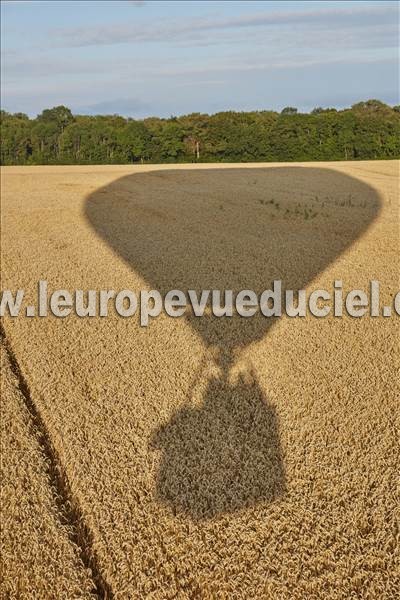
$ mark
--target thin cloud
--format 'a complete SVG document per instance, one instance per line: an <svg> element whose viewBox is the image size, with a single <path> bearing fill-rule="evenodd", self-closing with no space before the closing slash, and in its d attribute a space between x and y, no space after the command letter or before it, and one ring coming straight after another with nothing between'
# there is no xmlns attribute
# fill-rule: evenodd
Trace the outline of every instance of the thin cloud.
<svg viewBox="0 0 400 600"><path fill-rule="evenodd" d="M66 75L78 75L85 74L90 75L104 72L104 66L97 61L93 60L83 60L53 59L41 54L27 58L18 56L2 57L3 81L11 82L15 80L28 79L55 77L60 77Z"/></svg>
<svg viewBox="0 0 400 600"><path fill-rule="evenodd" d="M3 86L8 93L21 93L30 89L41 90L45 93L60 91L60 82L55 80L55 75L63 79L63 74L84 75L90 73L100 76L92 78L91 89L100 88L103 94L107 87L126 86L135 82L135 86L147 82L157 82L162 78L175 78L174 85L181 87L190 87L194 85L218 85L226 83L226 79L229 75L249 73L283 71L345 65L349 66L364 65L384 65L397 64L397 58L384 58L366 57L361 55L336 57L321 56L317 58L308 57L286 58L271 58L267 61L254 60L235 57L227 61L188 67L155 64L147 63L140 66L133 65L129 61L120 64L124 76L112 69L112 61L97 68L96 72L91 71L91 63L80 62L76 64L70 63L61 64L56 62L52 63L38 64L33 69L31 64L26 67L28 75L23 77L12 77L6 73L7 85ZM104 111L118 112L117 103L119 103L119 110L124 110L132 104L138 110L147 108L147 105L141 105L139 99L127 97L103 102L84 107L89 110L100 109ZM85 80L81 76L80 81L75 77L73 85L69 84L64 89L69 91L81 89ZM109 73L108 78L104 78L104 71ZM46 74L51 77L54 83L44 76Z"/></svg>
<svg viewBox="0 0 400 600"><path fill-rule="evenodd" d="M246 72L267 71L308 68L332 65L373 65L397 63L397 59L375 58L367 58L360 56L349 59L347 57L341 58L329 58L305 59L281 61L273 61L258 63L242 63L232 64L232 62L196 68L180 69L171 69L169 68L158 71L157 76L194 76L212 73Z"/></svg>
<svg viewBox="0 0 400 600"><path fill-rule="evenodd" d="M212 79L200 80L196 79L192 81L177 82L174 87L184 87L205 86L222 85L226 85L227 81L225 80L218 80Z"/></svg>
<svg viewBox="0 0 400 600"><path fill-rule="evenodd" d="M116 114L130 116L135 116L147 113L151 110L151 105L136 98L118 98L83 106L79 106L74 108L75 113L88 115L101 114Z"/></svg>
<svg viewBox="0 0 400 600"><path fill-rule="evenodd" d="M276 28L266 35L265 30L253 30L250 37L246 31L220 31L217 36L211 36L205 32L197 32L188 38L175 38L174 43L177 48L225 46L235 47L239 43L244 47L268 47L270 51L275 53L284 46L287 51L303 49L316 49L320 52L326 49L333 49L341 51L345 49L376 48L397 48L399 29L396 23L387 23L382 25L368 24L361 28L349 26L342 26L338 28L314 28L310 33L310 29L304 28L291 29L290 33L283 38L280 30Z"/></svg>
<svg viewBox="0 0 400 600"><path fill-rule="evenodd" d="M284 27L328 27L351 26L359 28L368 25L392 24L399 13L397 4L383 4L379 6L365 6L331 8L311 10L297 10L274 12L267 12L222 19L204 19L192 20L175 24L147 27L138 27L133 24L124 23L82 28L66 28L55 30L51 33L63 46L77 47L97 45L108 45L139 42L164 42L188 39L195 33L250 28L273 27L277 25Z"/></svg>

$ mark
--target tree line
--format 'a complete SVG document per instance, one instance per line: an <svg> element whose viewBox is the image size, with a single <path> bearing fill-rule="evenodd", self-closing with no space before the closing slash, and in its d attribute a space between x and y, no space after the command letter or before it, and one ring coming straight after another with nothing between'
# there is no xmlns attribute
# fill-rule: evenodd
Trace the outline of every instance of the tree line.
<svg viewBox="0 0 400 600"><path fill-rule="evenodd" d="M98 116L73 115L69 107L59 106L45 110L33 120L25 114L1 111L1 165L46 164L100 164L204 162L294 161L387 159L400 157L400 106L392 107L377 100L368 100L343 110L316 108L310 113L299 113L295 107L287 107L281 111L223 112L211 115L195 113L178 117L162 118L153 117L137 120L116 115Z"/></svg>

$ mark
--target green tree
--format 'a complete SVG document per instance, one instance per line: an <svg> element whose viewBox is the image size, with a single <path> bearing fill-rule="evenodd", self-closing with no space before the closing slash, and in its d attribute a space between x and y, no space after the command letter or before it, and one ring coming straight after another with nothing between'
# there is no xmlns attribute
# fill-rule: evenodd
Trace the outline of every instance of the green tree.
<svg viewBox="0 0 400 600"><path fill-rule="evenodd" d="M318 107L309 114L299 112L293 107L287 107L280 113L265 110L248 112L225 111L211 115L198 113L164 119L154 117L141 120L127 119L117 115L89 116L73 115L68 107L60 106L45 110L33 120L23 113L12 114L1 110L1 164L101 164L145 162L188 162L192 161L215 162L340 160L396 158L400 156L400 106L391 107L378 100L372 99L354 104L350 109L338 110Z"/></svg>

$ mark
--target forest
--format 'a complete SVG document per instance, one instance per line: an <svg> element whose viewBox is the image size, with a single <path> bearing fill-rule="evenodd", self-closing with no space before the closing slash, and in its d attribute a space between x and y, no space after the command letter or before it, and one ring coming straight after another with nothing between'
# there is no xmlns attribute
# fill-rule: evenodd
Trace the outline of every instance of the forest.
<svg viewBox="0 0 400 600"><path fill-rule="evenodd" d="M300 113L295 107L286 107L280 113L268 110L245 112L228 111L210 115L198 113L168 118L151 117L140 120L114 115L96 116L74 115L69 108L62 106L46 109L33 120L25 114L1 111L1 165L72 164L116 164L139 163L288 161L318 161L392 159L400 157L400 106L390 106L378 100L367 100L342 110L331 108L316 108L309 113Z"/></svg>

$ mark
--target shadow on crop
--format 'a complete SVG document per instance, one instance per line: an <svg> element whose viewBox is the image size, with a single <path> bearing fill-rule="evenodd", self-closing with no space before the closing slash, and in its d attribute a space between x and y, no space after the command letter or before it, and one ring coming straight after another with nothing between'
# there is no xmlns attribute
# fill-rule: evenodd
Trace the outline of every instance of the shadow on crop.
<svg viewBox="0 0 400 600"><path fill-rule="evenodd" d="M128 175L93 193L86 202L86 216L94 229L151 287L163 294L172 289L186 290L253 290L259 294L279 278L284 289L303 289L363 233L379 212L379 199L375 191L364 183L332 169L286 167L178 170L170 169ZM201 406L191 406L191 398L171 416L170 422L155 432L151 443L162 452L156 488L157 499L170 506L176 514L186 514L195 520L208 518L275 499L285 492L285 471L279 436L279 425L275 409L265 396L252 370L233 383L230 376L231 368L242 349L265 336L276 320L258 314L253 317L185 317L195 333L200 336L212 354L221 374L208 380Z"/></svg>

